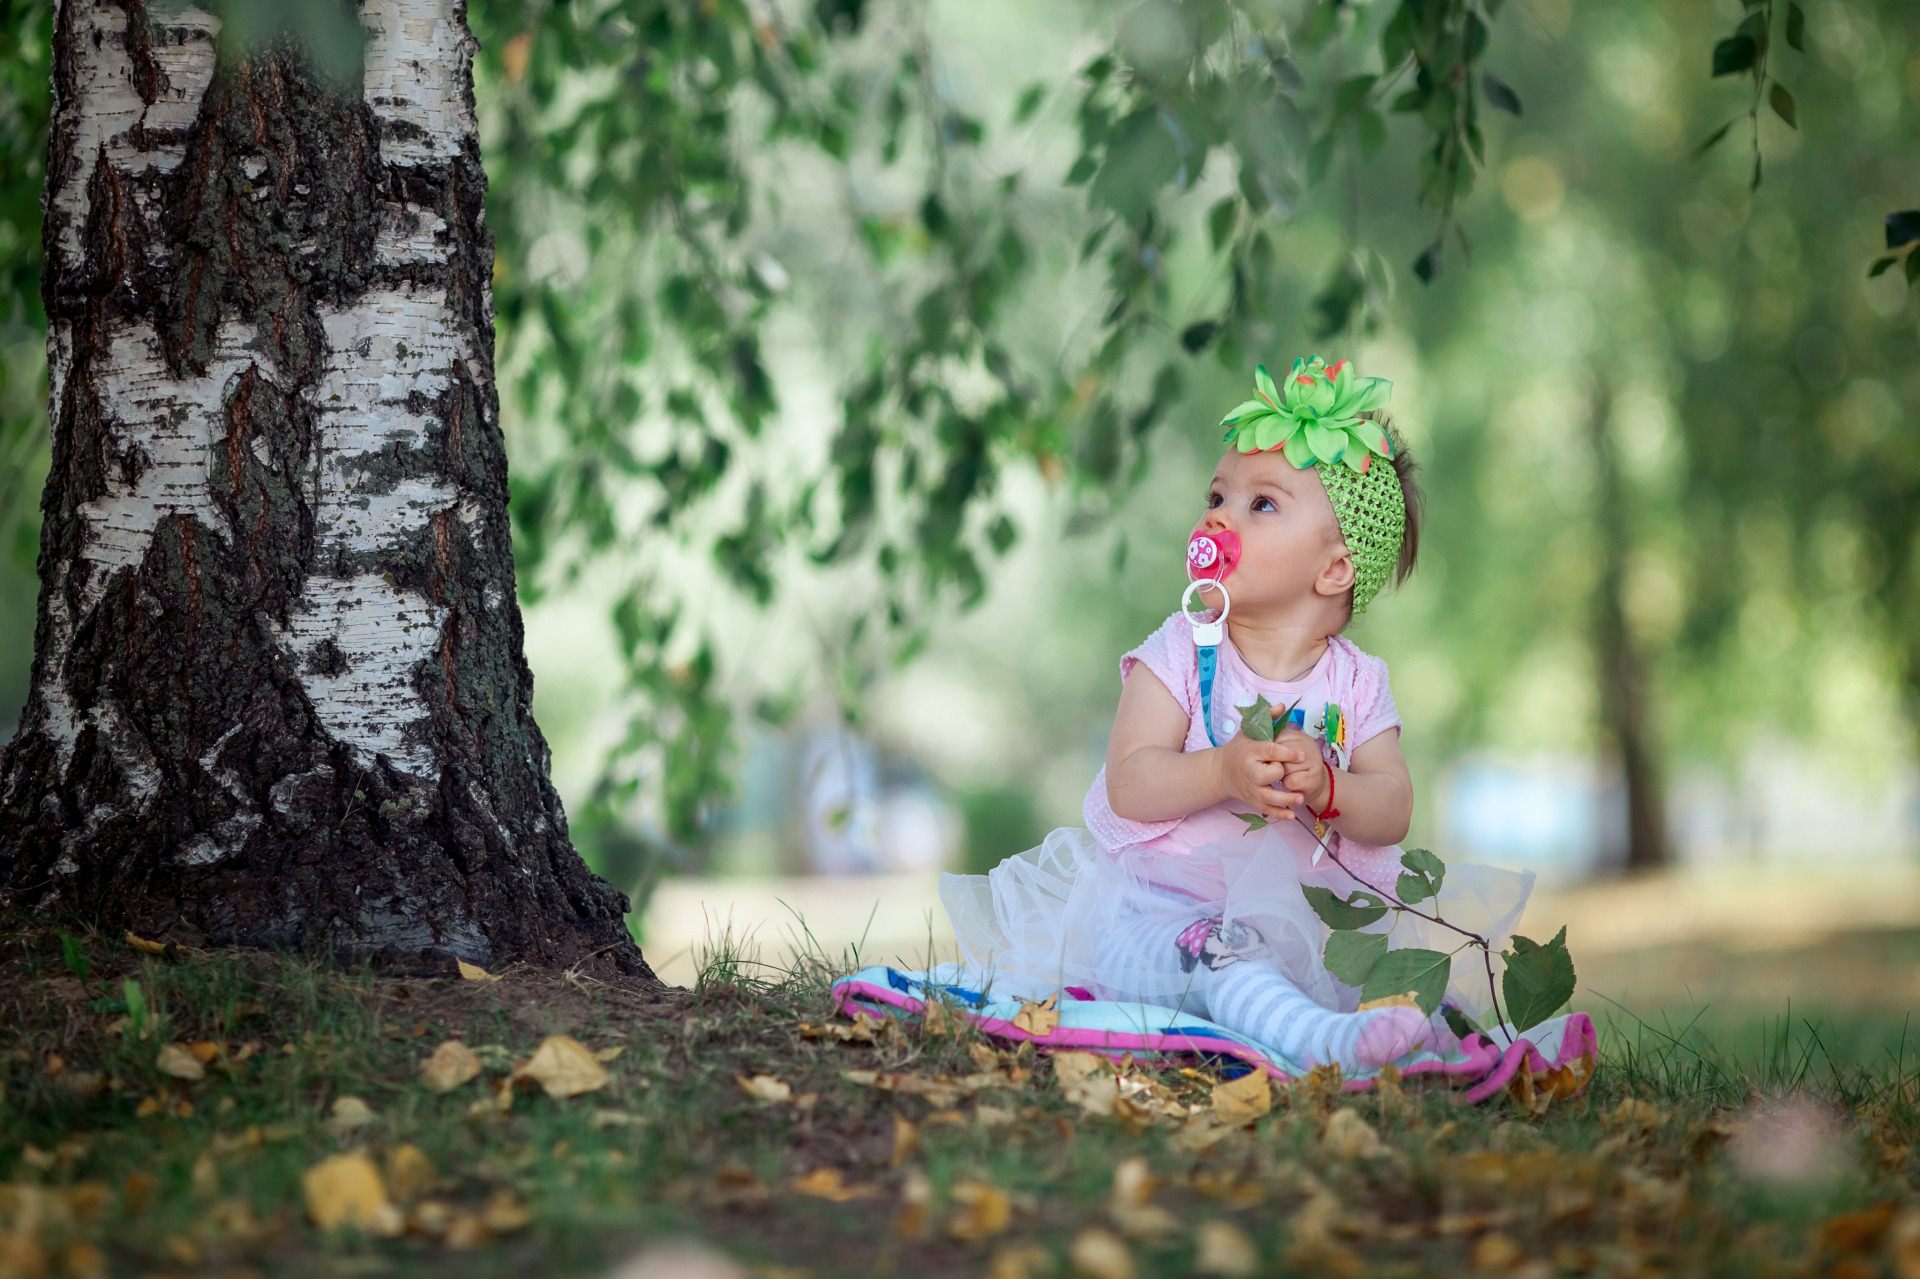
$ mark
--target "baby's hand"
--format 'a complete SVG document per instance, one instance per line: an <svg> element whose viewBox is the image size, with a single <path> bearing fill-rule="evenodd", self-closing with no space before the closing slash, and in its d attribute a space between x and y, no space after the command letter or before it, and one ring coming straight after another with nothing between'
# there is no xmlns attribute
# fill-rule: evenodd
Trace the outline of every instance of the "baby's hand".
<svg viewBox="0 0 1920 1279"><path fill-rule="evenodd" d="M1286 740L1264 742L1237 734L1232 740L1217 749L1215 760L1218 786L1229 800L1245 804L1268 821L1292 819L1293 807L1303 802L1303 796L1288 789L1275 789L1291 769L1300 769L1304 762L1299 743ZM1297 737L1307 742L1314 760L1318 760L1317 748L1303 734L1291 733L1289 737Z"/></svg>
<svg viewBox="0 0 1920 1279"><path fill-rule="evenodd" d="M1286 728L1276 738L1276 745L1286 747L1293 759L1285 768L1281 780L1285 789L1298 794L1311 813L1318 813L1326 810L1330 798L1329 774L1316 740L1298 729Z"/></svg>

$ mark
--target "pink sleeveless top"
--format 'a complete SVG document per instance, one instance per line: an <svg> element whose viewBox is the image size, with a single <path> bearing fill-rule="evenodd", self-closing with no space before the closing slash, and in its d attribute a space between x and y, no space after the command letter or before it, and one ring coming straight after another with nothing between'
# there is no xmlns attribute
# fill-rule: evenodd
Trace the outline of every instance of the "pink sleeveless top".
<svg viewBox="0 0 1920 1279"><path fill-rule="evenodd" d="M1239 730L1239 710L1260 695L1275 707L1298 703L1302 730L1320 741L1323 759L1344 768L1355 748L1382 732L1398 729L1401 723L1390 690L1386 664L1340 636L1332 636L1321 659L1307 676L1289 683L1266 680L1252 671L1234 648L1230 637L1221 645L1212 701L1215 736L1223 743ZM1232 812L1242 804L1226 803L1172 821L1139 822L1117 816L1109 804L1104 766L1088 791L1082 811L1089 831L1111 855L1137 847L1174 856L1246 836L1248 827ZM1190 623L1176 612L1148 639L1121 659L1122 682L1144 664L1174 696L1189 717L1186 752L1212 746L1202 712L1196 648ZM1398 849L1364 846L1330 831L1327 843L1363 877L1369 869L1390 875L1398 862Z"/></svg>

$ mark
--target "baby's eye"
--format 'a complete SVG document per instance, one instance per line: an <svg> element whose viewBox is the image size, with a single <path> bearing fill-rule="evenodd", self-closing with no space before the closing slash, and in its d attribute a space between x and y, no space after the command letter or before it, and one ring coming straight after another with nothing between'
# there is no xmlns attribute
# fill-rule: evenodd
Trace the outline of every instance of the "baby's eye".
<svg viewBox="0 0 1920 1279"><path fill-rule="evenodd" d="M1216 490L1209 495L1208 502L1208 509L1214 509L1220 507L1224 501L1223 495Z"/></svg>
<svg viewBox="0 0 1920 1279"><path fill-rule="evenodd" d="M1251 509L1257 512L1271 512L1278 509L1270 498L1262 496L1254 499L1251 505Z"/></svg>

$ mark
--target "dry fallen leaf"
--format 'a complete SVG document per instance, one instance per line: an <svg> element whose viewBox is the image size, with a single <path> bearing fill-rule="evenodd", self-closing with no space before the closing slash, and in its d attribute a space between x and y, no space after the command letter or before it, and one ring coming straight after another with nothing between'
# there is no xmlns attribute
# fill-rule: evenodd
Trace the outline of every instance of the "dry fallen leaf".
<svg viewBox="0 0 1920 1279"><path fill-rule="evenodd" d="M1637 1098L1626 1098L1602 1115L1602 1127L1629 1132L1649 1133L1663 1125L1667 1117L1665 1113L1650 1103Z"/></svg>
<svg viewBox="0 0 1920 1279"><path fill-rule="evenodd" d="M644 1123L643 1117L623 1110L609 1109L596 1109L591 1113L590 1122L595 1129L628 1126L637 1126Z"/></svg>
<svg viewBox="0 0 1920 1279"><path fill-rule="evenodd" d="M1386 1154L1388 1149L1381 1141L1375 1129L1353 1109L1345 1107L1335 1110L1328 1120L1321 1137L1323 1145L1336 1156L1348 1159L1370 1159Z"/></svg>
<svg viewBox="0 0 1920 1279"><path fill-rule="evenodd" d="M1234 1127L1220 1123L1208 1111L1190 1117L1181 1128L1172 1135L1171 1142L1175 1148L1190 1153L1199 1153L1218 1143L1235 1130Z"/></svg>
<svg viewBox="0 0 1920 1279"><path fill-rule="evenodd" d="M1053 1255L1041 1244L1026 1242L1007 1246L997 1250L990 1260L985 1279L1040 1279L1053 1273L1056 1265Z"/></svg>
<svg viewBox="0 0 1920 1279"><path fill-rule="evenodd" d="M928 1211L931 1205L933 1192L931 1182L923 1171L912 1167L904 1176L901 1189L902 1211L896 1226L896 1233L902 1238L917 1238L924 1233Z"/></svg>
<svg viewBox="0 0 1920 1279"><path fill-rule="evenodd" d="M987 1182L976 1179L962 1179L954 1184L950 1193L957 1209L948 1220L946 1231L949 1236L961 1240L976 1240L1004 1232L1011 1221L1011 1202L1005 1192Z"/></svg>
<svg viewBox="0 0 1920 1279"><path fill-rule="evenodd" d="M329 1116L324 1125L335 1136L342 1137L374 1121L378 1116L360 1097L344 1095L335 1099Z"/></svg>
<svg viewBox="0 0 1920 1279"><path fill-rule="evenodd" d="M585 1046L568 1036L552 1035L543 1040L529 1060L513 1072L514 1081L529 1080L539 1083L551 1098L563 1099L604 1088L612 1078L603 1066Z"/></svg>
<svg viewBox="0 0 1920 1279"><path fill-rule="evenodd" d="M1175 1233L1178 1222L1168 1210L1149 1201L1162 1182L1150 1174L1148 1162L1144 1157L1134 1156L1122 1161L1115 1169L1109 1209L1109 1215L1124 1234L1141 1238L1157 1238Z"/></svg>
<svg viewBox="0 0 1920 1279"><path fill-rule="evenodd" d="M946 1002L936 997L930 997L923 1002L922 1020L925 1033L930 1036L948 1036L957 1033L959 1021L952 1009Z"/></svg>
<svg viewBox="0 0 1920 1279"><path fill-rule="evenodd" d="M501 980L500 976L492 974L480 966L472 964L464 960L456 960L460 976L466 980L484 982Z"/></svg>
<svg viewBox="0 0 1920 1279"><path fill-rule="evenodd" d="M1136 1279L1136 1267L1130 1250L1122 1240L1104 1229L1094 1227L1083 1231L1074 1239L1069 1254L1075 1273L1087 1279Z"/></svg>
<svg viewBox="0 0 1920 1279"><path fill-rule="evenodd" d="M166 949L166 944L139 937L130 930L124 932L124 942L132 948L147 954L162 954Z"/></svg>
<svg viewBox="0 0 1920 1279"><path fill-rule="evenodd" d="M792 1099L792 1089L788 1084L773 1076L762 1074L757 1074L751 1077L735 1076L736 1082L747 1095L761 1101L771 1103L782 1103Z"/></svg>
<svg viewBox="0 0 1920 1279"><path fill-rule="evenodd" d="M840 1042L873 1042L881 1027L880 1021L863 1013L855 1013L852 1025L838 1023L814 1024L803 1021L797 1025L803 1038L812 1040L821 1039L830 1039Z"/></svg>
<svg viewBox="0 0 1920 1279"><path fill-rule="evenodd" d="M492 1241L493 1236L480 1215L470 1212L453 1212L439 1231L442 1244L451 1250L464 1251L481 1247Z"/></svg>
<svg viewBox="0 0 1920 1279"><path fill-rule="evenodd" d="M1059 1024L1060 1017L1056 1007L1058 994L1049 996L1042 1004L1023 1000L1021 1009L1014 1018L1015 1027L1038 1037L1049 1037Z"/></svg>
<svg viewBox="0 0 1920 1279"><path fill-rule="evenodd" d="M1119 1086L1108 1062L1092 1053L1073 1051L1054 1054L1053 1067L1064 1098L1091 1115L1111 1115L1119 1095Z"/></svg>
<svg viewBox="0 0 1920 1279"><path fill-rule="evenodd" d="M794 1181L792 1187L793 1193L837 1203L876 1196L880 1193L877 1187L866 1184L845 1184L839 1169L823 1166Z"/></svg>
<svg viewBox="0 0 1920 1279"><path fill-rule="evenodd" d="M399 1234L405 1222L389 1199L379 1171L365 1155L357 1151L330 1157L313 1166L302 1175L302 1187L309 1217L319 1229L328 1230L352 1226L371 1234L388 1237Z"/></svg>
<svg viewBox="0 0 1920 1279"><path fill-rule="evenodd" d="M616 1060L625 1050L625 1045L617 1045L595 1051L593 1054L596 1060L604 1064Z"/></svg>
<svg viewBox="0 0 1920 1279"><path fill-rule="evenodd" d="M220 1054L221 1048L220 1044L210 1041L195 1041L185 1045L187 1050L192 1057L203 1066L211 1064Z"/></svg>
<svg viewBox="0 0 1920 1279"><path fill-rule="evenodd" d="M896 1113L894 1117L894 1129L892 1150L889 1167L898 1167L919 1143L918 1129L913 1123Z"/></svg>
<svg viewBox="0 0 1920 1279"><path fill-rule="evenodd" d="M1264 1070L1257 1068L1235 1079L1216 1085L1211 1089L1211 1104L1214 1117L1224 1124L1235 1127L1247 1124L1270 1112L1272 1102L1270 1081Z"/></svg>
<svg viewBox="0 0 1920 1279"><path fill-rule="evenodd" d="M1471 1252L1470 1263L1474 1270L1484 1273L1501 1273L1511 1270L1524 1254L1519 1244L1508 1235L1495 1231L1483 1235L1477 1240Z"/></svg>
<svg viewBox="0 0 1920 1279"><path fill-rule="evenodd" d="M1256 1274L1261 1266L1257 1248L1243 1232L1229 1223L1219 1220L1209 1220L1201 1224L1196 1233L1196 1254L1194 1268L1198 1274L1223 1276L1227 1279L1246 1279Z"/></svg>
<svg viewBox="0 0 1920 1279"><path fill-rule="evenodd" d="M189 1081L197 1081L205 1078L205 1068L192 1054L185 1045L175 1042L161 1048L156 1059L156 1066L163 1074Z"/></svg>
<svg viewBox="0 0 1920 1279"><path fill-rule="evenodd" d="M472 1079L482 1072L482 1062L461 1040L451 1039L444 1042L421 1064L420 1070L424 1083L435 1092L446 1093Z"/></svg>
<svg viewBox="0 0 1920 1279"><path fill-rule="evenodd" d="M396 1147L389 1152L386 1159L386 1178L393 1197L404 1203L412 1200L431 1186L435 1178L435 1170L431 1161L418 1147L409 1142Z"/></svg>
<svg viewBox="0 0 1920 1279"><path fill-rule="evenodd" d="M509 1233L523 1228L532 1222L532 1213L512 1190L502 1189L491 1195L481 1212L481 1220L490 1231L499 1234Z"/></svg>

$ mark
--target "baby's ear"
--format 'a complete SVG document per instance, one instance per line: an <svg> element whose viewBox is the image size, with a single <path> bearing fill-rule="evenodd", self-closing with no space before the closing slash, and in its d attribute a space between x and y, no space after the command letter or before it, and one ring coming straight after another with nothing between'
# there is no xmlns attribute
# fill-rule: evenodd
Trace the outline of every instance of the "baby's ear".
<svg viewBox="0 0 1920 1279"><path fill-rule="evenodd" d="M1344 594L1354 586L1356 570L1352 554L1342 545L1316 580L1315 589L1319 594L1331 596Z"/></svg>

